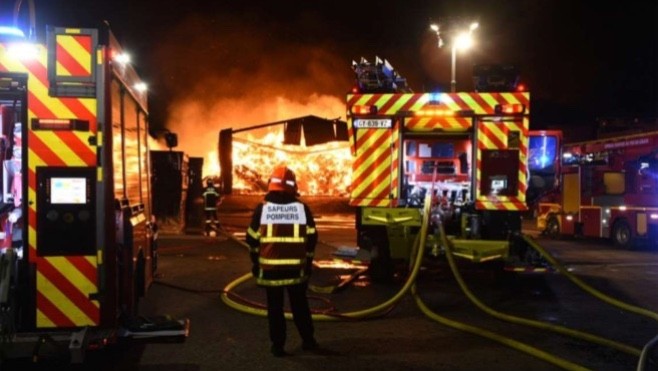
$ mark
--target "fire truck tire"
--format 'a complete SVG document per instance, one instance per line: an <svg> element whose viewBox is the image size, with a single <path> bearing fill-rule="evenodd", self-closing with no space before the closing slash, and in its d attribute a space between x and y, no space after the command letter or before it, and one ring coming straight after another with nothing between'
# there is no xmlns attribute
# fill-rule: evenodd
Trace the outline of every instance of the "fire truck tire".
<svg viewBox="0 0 658 371"><path fill-rule="evenodd" d="M550 217L549 217L546 223L545 231L545 235L551 239L555 239L559 238L560 234L561 234L559 221L558 220L556 216L552 216Z"/></svg>
<svg viewBox="0 0 658 371"><path fill-rule="evenodd" d="M628 222L624 220L618 220L613 226L611 237L613 242L616 246L621 248L628 249L633 245L633 234L630 226Z"/></svg>

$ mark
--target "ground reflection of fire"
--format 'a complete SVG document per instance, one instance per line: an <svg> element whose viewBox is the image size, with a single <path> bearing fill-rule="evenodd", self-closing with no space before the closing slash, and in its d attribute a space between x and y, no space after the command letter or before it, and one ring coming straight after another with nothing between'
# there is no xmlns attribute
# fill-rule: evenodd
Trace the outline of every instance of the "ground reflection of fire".
<svg viewBox="0 0 658 371"><path fill-rule="evenodd" d="M348 188L350 184L352 160L348 142L331 142L310 147L283 144L283 131L279 132L270 132L261 137L257 137L251 134L233 138L233 192L240 193L256 193L265 191L269 174L274 167L280 164L285 164L296 172L300 195L309 195L344 196L348 194ZM219 174L219 168L217 152L207 154L208 171L203 174Z"/></svg>

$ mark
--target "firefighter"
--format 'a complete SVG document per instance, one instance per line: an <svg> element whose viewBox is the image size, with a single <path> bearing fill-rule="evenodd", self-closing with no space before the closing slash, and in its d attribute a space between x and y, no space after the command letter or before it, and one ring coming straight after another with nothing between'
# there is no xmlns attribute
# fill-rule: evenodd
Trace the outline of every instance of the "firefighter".
<svg viewBox="0 0 658 371"><path fill-rule="evenodd" d="M286 323L284 313L284 291L287 291L294 323L302 339L302 350L315 351L319 347L314 337L314 329L307 297L308 282L311 272L317 237L315 222L309 207L298 199L296 178L294 172L285 166L279 166L274 169L268 183L268 191L263 202L256 207L245 239L250 247L250 256L253 264L252 273L258 285L265 288L267 300L267 313L272 354L276 357L287 356L284 348L286 337Z"/></svg>
<svg viewBox="0 0 658 371"><path fill-rule="evenodd" d="M213 232L216 234L220 226L217 213L217 208L221 201L221 196L218 189L216 188L212 179L207 179L207 185L204 190L203 195L204 203L205 225L204 235L209 236Z"/></svg>

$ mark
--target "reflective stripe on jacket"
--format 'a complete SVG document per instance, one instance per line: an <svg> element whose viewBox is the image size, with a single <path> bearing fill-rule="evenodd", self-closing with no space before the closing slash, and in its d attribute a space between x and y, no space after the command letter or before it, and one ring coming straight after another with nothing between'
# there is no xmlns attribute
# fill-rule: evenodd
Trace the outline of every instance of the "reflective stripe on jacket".
<svg viewBox="0 0 658 371"><path fill-rule="evenodd" d="M218 202L220 198L220 195L215 187L211 186L205 188L203 195L204 201L204 209L207 211L216 210Z"/></svg>
<svg viewBox="0 0 658 371"><path fill-rule="evenodd" d="M297 284L308 280L309 266L313 261L316 237L311 244L307 236L316 234L315 226L312 217L303 203L297 201L284 204L269 202L264 202L257 210L251 225L247 231L247 239L250 243L250 252L257 262L259 269L256 279L257 284L265 286L281 286ZM310 222L312 226L306 224Z"/></svg>

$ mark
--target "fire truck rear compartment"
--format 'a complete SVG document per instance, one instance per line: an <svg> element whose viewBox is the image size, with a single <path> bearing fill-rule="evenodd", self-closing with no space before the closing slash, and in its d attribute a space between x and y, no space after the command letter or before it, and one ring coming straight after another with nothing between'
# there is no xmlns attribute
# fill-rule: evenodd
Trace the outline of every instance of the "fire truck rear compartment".
<svg viewBox="0 0 658 371"><path fill-rule="evenodd" d="M430 135L408 135L403 140L402 166L403 170L400 205L419 207L428 192L432 194L433 207L440 215L447 234L466 239L483 238L487 240L506 240L512 232L521 231L521 220L516 212L486 210L476 213L473 198L474 193L472 137L469 131L464 133L434 133ZM482 178L479 187L482 194L494 194L503 196L514 195L518 192L518 175L519 153L515 150L484 150L482 157Z"/></svg>

